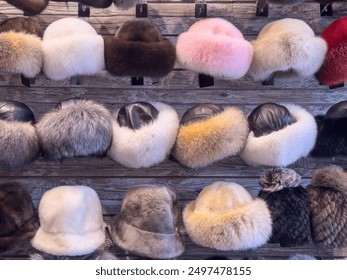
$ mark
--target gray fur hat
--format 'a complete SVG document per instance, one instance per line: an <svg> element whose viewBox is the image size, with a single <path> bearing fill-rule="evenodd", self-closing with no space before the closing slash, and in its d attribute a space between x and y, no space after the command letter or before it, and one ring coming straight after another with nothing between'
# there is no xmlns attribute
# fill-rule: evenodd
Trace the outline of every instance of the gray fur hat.
<svg viewBox="0 0 347 280"><path fill-rule="evenodd" d="M19 246L34 236L39 226L38 218L33 205L31 197L24 187L15 183L0 184L0 253L5 252Z"/></svg>
<svg viewBox="0 0 347 280"><path fill-rule="evenodd" d="M306 188L310 195L312 216L313 236L315 242L326 246L335 247L347 247L347 172L344 171L343 168L335 165L331 165L326 167L316 170L312 178L311 184Z"/></svg>
<svg viewBox="0 0 347 280"><path fill-rule="evenodd" d="M0 159L0 165L11 170L20 170L27 164L33 161L38 157L40 149L39 148L39 140L34 126L35 118L33 113L29 107L23 103L11 100L0 100L0 148L1 152Z"/></svg>
<svg viewBox="0 0 347 280"><path fill-rule="evenodd" d="M182 254L184 250L184 244L180 233L181 221L181 215L176 194L171 190L166 187L154 186L138 186L132 188L126 193L121 206L120 214L113 219L112 224L112 237L114 242L123 249L139 255L154 259L165 259L174 258Z"/></svg>
<svg viewBox="0 0 347 280"><path fill-rule="evenodd" d="M105 155L112 141L112 127L111 116L108 110L102 105L90 100L76 98L72 98L64 101L59 104L57 108L47 113L40 119L36 125L37 131L40 141L42 151L44 156L50 160L60 161L66 158L92 156L101 156Z"/></svg>

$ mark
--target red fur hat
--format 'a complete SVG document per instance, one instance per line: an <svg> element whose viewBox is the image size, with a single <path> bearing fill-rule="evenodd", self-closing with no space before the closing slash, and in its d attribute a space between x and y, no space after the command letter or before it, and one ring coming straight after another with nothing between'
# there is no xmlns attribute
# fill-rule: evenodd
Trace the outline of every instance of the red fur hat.
<svg viewBox="0 0 347 280"><path fill-rule="evenodd" d="M339 19L335 21L330 25L322 32L321 36L327 43L328 47L328 51L326 55L325 60L321 68L317 73L317 77L321 84L328 85L336 85L344 82L347 78L347 16Z"/></svg>

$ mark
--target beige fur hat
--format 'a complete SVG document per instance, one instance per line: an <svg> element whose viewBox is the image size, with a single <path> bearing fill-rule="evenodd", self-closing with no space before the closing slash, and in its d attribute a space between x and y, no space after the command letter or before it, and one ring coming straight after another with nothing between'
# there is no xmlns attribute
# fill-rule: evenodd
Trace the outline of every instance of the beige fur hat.
<svg viewBox="0 0 347 280"><path fill-rule="evenodd" d="M184 250L184 244L180 233L181 221L181 215L178 204L178 201L174 192L166 187L152 186L138 186L130 189L126 194L121 205L120 214L113 219L112 224L112 237L116 244L123 249L139 255L154 259L167 259L176 257L182 254Z"/></svg>
<svg viewBox="0 0 347 280"><path fill-rule="evenodd" d="M205 167L229 156L234 156L239 153L245 144L249 130L247 119L242 111L234 107L229 107L224 109L214 104L200 104L189 109L182 117L181 124L173 151L174 157L182 164L191 168Z"/></svg>
<svg viewBox="0 0 347 280"><path fill-rule="evenodd" d="M183 212L183 219L186 230L192 240L199 245L225 251L230 250L245 250L255 248L264 244L269 240L272 230L272 224L270 212L265 202L261 199L257 198L253 199L245 188L235 183L225 182L216 182L203 189L195 201L190 202L185 208Z"/></svg>
<svg viewBox="0 0 347 280"><path fill-rule="evenodd" d="M99 248L105 241L105 236L102 209L98 196L94 190L88 187L82 186L62 186L51 189L44 194L40 202L39 211L40 227L31 242L33 247L42 252L58 256L77 256L89 254Z"/></svg>

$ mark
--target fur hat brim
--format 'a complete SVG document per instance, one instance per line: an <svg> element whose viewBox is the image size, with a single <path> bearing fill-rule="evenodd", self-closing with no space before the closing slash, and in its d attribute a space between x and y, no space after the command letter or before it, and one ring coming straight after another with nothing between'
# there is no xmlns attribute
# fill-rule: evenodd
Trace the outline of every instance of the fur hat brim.
<svg viewBox="0 0 347 280"><path fill-rule="evenodd" d="M106 69L112 74L118 76L134 76L161 77L166 75L173 69L176 58L176 51L174 46L171 41L165 38L158 42L154 42L124 41L111 37L104 37L105 45L105 59Z"/></svg>
<svg viewBox="0 0 347 280"><path fill-rule="evenodd" d="M38 157L40 149L39 146L39 139L37 135L34 127L31 123L13 122L6 121L0 120L1 131L0 140L0 148L1 152L0 159L0 165L11 170L18 170L22 169L25 165L33 161Z"/></svg>
<svg viewBox="0 0 347 280"><path fill-rule="evenodd" d="M314 146L317 134L317 126L314 117L302 107L295 105L290 104L285 105L294 117L296 122L282 129L260 137L255 137L252 131L249 134L245 146L240 155L244 162L252 166L280 166L284 167L296 161L300 158L308 155Z"/></svg>
<svg viewBox="0 0 347 280"><path fill-rule="evenodd" d="M184 245L181 237L176 234L167 234L145 231L135 227L116 217L112 223L112 236L117 245L123 249L129 251L134 252L139 255L145 256L149 258L156 259L167 259L174 258L180 255L184 252Z"/></svg>
<svg viewBox="0 0 347 280"><path fill-rule="evenodd" d="M143 126L139 129L134 130L127 127L119 125L116 119L113 119L113 142L107 154L114 160L127 167L133 168L150 167L163 161L168 156L173 145L174 145L178 130L179 124L179 118L177 112L170 106L160 102L153 102L152 105L159 111L159 115L153 122Z"/></svg>
<svg viewBox="0 0 347 280"><path fill-rule="evenodd" d="M314 149L310 152L312 156L323 157L328 157L342 155L347 155L347 118L335 119L327 119L323 116L315 116L318 128L318 133L317 138Z"/></svg>
<svg viewBox="0 0 347 280"><path fill-rule="evenodd" d="M90 100L82 100L74 104L67 105L60 109L57 109L47 113L40 119L36 125L38 135L40 140L41 148L44 156L50 160L59 161L65 158L89 156L98 156L105 155L107 150L111 144L112 138L112 125L111 116L109 112L105 107Z"/></svg>
<svg viewBox="0 0 347 280"><path fill-rule="evenodd" d="M49 0L6 0L6 2L25 12L26 13L30 13L28 14L35 15L41 13L47 6L49 2Z"/></svg>
<svg viewBox="0 0 347 280"><path fill-rule="evenodd" d="M310 76L317 72L323 63L327 49L327 45L324 39L315 36L311 28L304 22L300 20L288 18L272 22L266 25L259 34L257 39L251 42L253 46L254 53L252 63L247 74L257 81L263 81L267 79L274 73L278 71L283 71L294 70L298 75L305 76Z"/></svg>
<svg viewBox="0 0 347 280"><path fill-rule="evenodd" d="M179 130L173 152L176 159L183 165L193 168L204 167L229 156L233 156L238 154L244 146L249 131L247 120L243 112L236 108L230 107L216 115L206 119L186 125L182 125Z"/></svg>
<svg viewBox="0 0 347 280"><path fill-rule="evenodd" d="M183 221L188 234L192 240L199 245L225 251L228 250L245 250L258 247L265 244L269 239L272 229L270 213L265 202L259 198L236 209L233 209L220 215L210 215L194 211L195 207L195 201L189 203L185 208L183 212Z"/></svg>
<svg viewBox="0 0 347 280"><path fill-rule="evenodd" d="M31 78L35 77L36 75L40 73L42 66L42 43L40 39L34 35L22 33L12 32L6 32L4 33L0 33L0 70L12 73L17 73L22 74L26 77Z"/></svg>
<svg viewBox="0 0 347 280"><path fill-rule="evenodd" d="M251 44L242 38L239 38L226 35L216 35L202 32L189 32L189 31L179 35L176 46L177 54L177 60L184 68L216 77L230 79L236 79L240 78L246 74L252 62L253 48Z"/></svg>
<svg viewBox="0 0 347 280"><path fill-rule="evenodd" d="M53 80L63 80L79 75L94 75L105 69L104 48L104 42L102 37L98 35L80 34L68 36L64 38L60 38L43 41L43 71L47 77Z"/></svg>

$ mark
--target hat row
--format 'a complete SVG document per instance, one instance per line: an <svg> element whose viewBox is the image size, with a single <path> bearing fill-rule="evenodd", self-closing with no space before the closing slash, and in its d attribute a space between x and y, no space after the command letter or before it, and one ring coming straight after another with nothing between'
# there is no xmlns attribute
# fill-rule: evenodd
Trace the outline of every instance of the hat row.
<svg viewBox="0 0 347 280"><path fill-rule="evenodd" d="M250 166L286 166L307 155L320 156L347 155L347 101L340 102L332 106L325 115L313 116L299 105L268 103L259 105L247 117L239 108L231 106L224 108L214 104L200 104L192 107L184 113L180 123L178 114L174 108L162 102L136 102L127 104L113 112L96 102L79 98L72 98L59 103L56 108L46 113L35 124L35 117L30 108L21 102L6 100L0 101L0 145L2 152L0 159L1 165L11 169L19 169L37 158L41 152L46 159L59 162L67 158L107 155L115 161L129 168L145 168L158 164L167 158L171 152L176 160L187 167L194 168L205 167L225 158L238 155Z"/></svg>
<svg viewBox="0 0 347 280"><path fill-rule="evenodd" d="M216 182L203 188L197 198L186 205L182 213L184 227L191 240L199 245L225 251L254 249L269 242L287 246L301 245L314 242L324 246L337 247L347 246L347 221L346 217L347 181L347 173L339 166L327 166L316 171L309 186L305 188L300 185L300 177L293 169L274 169L265 173L259 181L262 188L257 198L253 198L243 186L230 182ZM103 220L102 207L95 191L87 186L62 186L53 188L43 194L38 209L40 226L38 226L30 195L25 192L22 186L10 184L0 186L1 210L0 249L6 250L31 237L31 243L34 248L42 252L59 256L79 256L92 253L105 243L105 224ZM123 249L148 258L175 258L184 252L184 241L181 235L181 212L175 191L163 186L142 185L131 187L124 196L118 215L113 217L109 225L113 242Z"/></svg>
<svg viewBox="0 0 347 280"><path fill-rule="evenodd" d="M113 4L117 6L117 8L122 9L127 9L135 5L137 1L135 0L4 0L8 3L12 5L26 13L33 15L39 14L46 9L50 1L53 2L77 2L89 6L97 8L107 8Z"/></svg>
<svg viewBox="0 0 347 280"><path fill-rule="evenodd" d="M113 36L101 37L89 23L79 18L64 18L51 23L44 32L42 42L40 27L36 21L28 18L10 18L0 25L0 43L6 52L13 55L0 58L0 66L3 71L21 73L27 77L35 77L42 69L47 77L54 80L61 80L80 75L94 75L105 69L110 73L117 76L142 76L159 77L167 75L173 68L176 60L183 68L225 79L238 79L248 74L258 81L267 80L278 71L283 72L291 70L302 77L316 74L322 84L339 84L345 80L344 62L346 45L341 36L330 35L344 33L347 16L337 20L324 30L321 37L316 37L311 28L302 20L289 18L273 21L263 27L256 40L248 42L233 24L221 18L212 18L201 20L193 24L189 29L178 36L176 47L167 38L163 37L159 29L147 20L135 20L124 23ZM20 44L11 44L14 40Z"/></svg>

